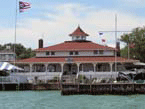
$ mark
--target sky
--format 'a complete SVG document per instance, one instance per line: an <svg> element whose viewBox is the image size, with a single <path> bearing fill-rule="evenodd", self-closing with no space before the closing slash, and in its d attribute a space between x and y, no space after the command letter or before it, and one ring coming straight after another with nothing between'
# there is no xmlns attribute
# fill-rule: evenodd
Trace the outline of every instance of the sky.
<svg viewBox="0 0 145 109"><path fill-rule="evenodd" d="M71 40L71 37L68 35L71 33L80 25L83 30L90 35L87 39L99 44L103 44L101 40L102 38L106 39L106 45L113 47L115 46L115 32L103 32L103 36L99 36L99 31L115 31L115 15L117 15L117 31L123 31L117 33L117 40L123 34L129 33L135 28L140 27L144 27L145 21L145 0L22 0L22 1L31 3L31 8L22 13L19 13L19 9L18 4L19 0L1 0L0 8L0 44L13 43L15 42L15 18L17 18L16 33L16 43L20 43L26 47L26 48L30 48L34 49L38 48L38 41L41 37L44 41L44 47L47 47L56 44ZM121 47L125 47L125 43L121 43ZM129 31L127 32L123 32L124 31ZM16 12L17 9L17 14Z"/></svg>

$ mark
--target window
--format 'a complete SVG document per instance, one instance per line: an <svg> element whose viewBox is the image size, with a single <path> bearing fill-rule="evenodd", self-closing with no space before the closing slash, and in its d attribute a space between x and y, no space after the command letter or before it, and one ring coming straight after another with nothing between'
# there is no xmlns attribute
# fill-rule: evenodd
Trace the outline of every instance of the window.
<svg viewBox="0 0 145 109"><path fill-rule="evenodd" d="M110 71L110 65L107 63L100 63L96 65L96 70L100 72L106 72Z"/></svg>
<svg viewBox="0 0 145 109"><path fill-rule="evenodd" d="M84 36L82 36L82 40L86 40L86 37Z"/></svg>
<svg viewBox="0 0 145 109"><path fill-rule="evenodd" d="M75 55L78 55L80 53L77 51L75 51Z"/></svg>
<svg viewBox="0 0 145 109"><path fill-rule="evenodd" d="M79 38L79 36L76 36L76 40L80 39Z"/></svg>
<svg viewBox="0 0 145 109"><path fill-rule="evenodd" d="M55 55L55 52L51 52L51 55Z"/></svg>
<svg viewBox="0 0 145 109"><path fill-rule="evenodd" d="M75 40L75 37L72 37L72 40Z"/></svg>
<svg viewBox="0 0 145 109"><path fill-rule="evenodd" d="M49 55L49 52L46 52L46 55Z"/></svg>
<svg viewBox="0 0 145 109"><path fill-rule="evenodd" d="M101 50L100 49L99 54L103 54L104 52L105 51Z"/></svg>
<svg viewBox="0 0 145 109"><path fill-rule="evenodd" d="M73 55L73 51L70 51L69 54L72 55Z"/></svg>
<svg viewBox="0 0 145 109"><path fill-rule="evenodd" d="M50 65L52 64L48 65L47 71L50 72L56 72L56 66L54 65Z"/></svg>
<svg viewBox="0 0 145 109"><path fill-rule="evenodd" d="M98 50L94 50L94 54L98 54Z"/></svg>

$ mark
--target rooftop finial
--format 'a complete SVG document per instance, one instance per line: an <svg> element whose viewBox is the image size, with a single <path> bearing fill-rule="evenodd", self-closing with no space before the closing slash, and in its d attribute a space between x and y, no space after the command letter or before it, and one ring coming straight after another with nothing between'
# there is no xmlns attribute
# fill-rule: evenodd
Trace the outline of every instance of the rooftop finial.
<svg viewBox="0 0 145 109"><path fill-rule="evenodd" d="M80 27L80 24L78 24L78 27Z"/></svg>

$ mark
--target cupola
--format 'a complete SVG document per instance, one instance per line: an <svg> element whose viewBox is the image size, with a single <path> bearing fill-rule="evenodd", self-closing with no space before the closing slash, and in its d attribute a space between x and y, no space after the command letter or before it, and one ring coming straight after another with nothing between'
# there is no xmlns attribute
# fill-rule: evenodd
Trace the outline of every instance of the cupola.
<svg viewBox="0 0 145 109"><path fill-rule="evenodd" d="M80 27L81 26L76 27L78 28L72 33L68 35L72 37L72 41L86 41L86 36L90 36L88 34L83 31Z"/></svg>

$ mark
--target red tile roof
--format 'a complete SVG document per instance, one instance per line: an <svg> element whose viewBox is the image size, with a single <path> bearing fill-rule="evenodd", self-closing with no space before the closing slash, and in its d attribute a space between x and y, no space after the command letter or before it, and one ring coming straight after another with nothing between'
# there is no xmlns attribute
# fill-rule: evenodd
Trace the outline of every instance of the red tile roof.
<svg viewBox="0 0 145 109"><path fill-rule="evenodd" d="M72 51L83 50L98 50L96 49L105 50L115 50L115 48L110 47L97 44L90 41L79 42L73 41L66 41L66 42L58 44L44 48L40 48L33 50L36 51L70 51L74 50Z"/></svg>
<svg viewBox="0 0 145 109"><path fill-rule="evenodd" d="M53 62L57 63L58 62L67 62L67 58L65 57L51 57L47 58L30 58L21 60L17 60L16 63L40 63ZM72 58L73 62L91 62L89 63L96 62L115 62L115 57L111 56L105 57L101 56L95 57L93 56L89 57L91 56L87 57L88 56L84 57L74 57ZM119 57L117 57L117 62L135 62L139 60L135 60Z"/></svg>
<svg viewBox="0 0 145 109"><path fill-rule="evenodd" d="M72 33L68 35L71 36L90 36L88 34L83 31L80 27L79 25L78 28Z"/></svg>

